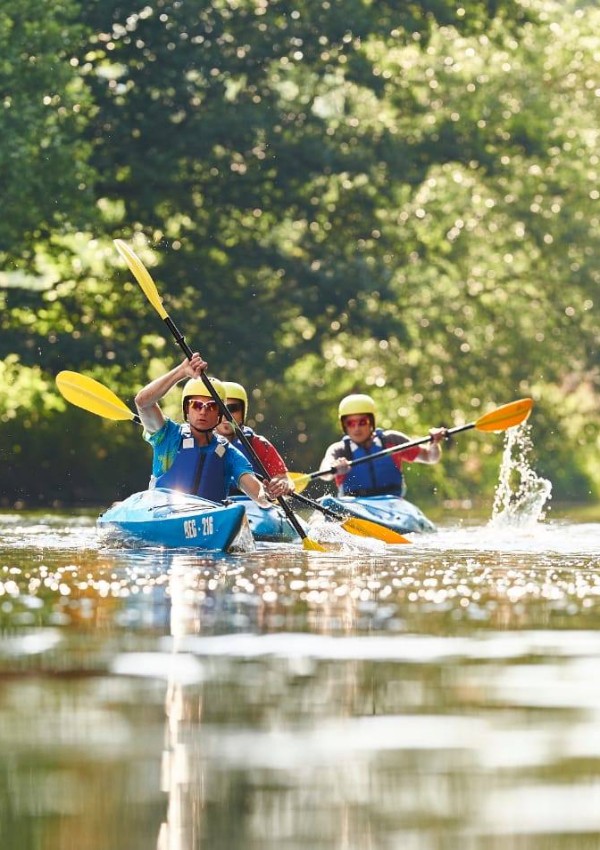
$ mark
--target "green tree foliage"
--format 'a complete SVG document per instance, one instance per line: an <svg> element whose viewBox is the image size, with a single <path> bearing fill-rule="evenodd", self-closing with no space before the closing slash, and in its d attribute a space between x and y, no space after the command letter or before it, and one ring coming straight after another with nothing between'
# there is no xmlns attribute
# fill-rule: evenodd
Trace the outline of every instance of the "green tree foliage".
<svg viewBox="0 0 600 850"><path fill-rule="evenodd" d="M583 497L599 479L598 436L597 207L599 104L597 74L600 17L597 9L545 2L416 2L220 0L128 6L113 0L87 0L58 58L65 91L81 97L82 134L64 133L74 172L89 154L96 208L80 211L82 177L64 201L54 183L71 178L59 164L44 184L45 199L58 198L64 217L48 239L37 238L33 275L5 289L0 356L17 353L21 367L87 370L129 398L137 386L180 356L109 243L116 235L132 243L150 267L173 317L219 375L244 382L251 389L254 422L280 441L292 466L311 470L338 429L335 413L340 395L356 389L371 392L379 403L381 423L420 436L433 424L474 420L486 409L529 393L536 397L535 440L545 474L559 484L558 494ZM417 495L434 489L452 496L492 485L497 469L499 442L472 433L461 438L442 466L416 469L411 476ZM109 431L94 422L92 457L101 457ZM94 241L80 223L98 216ZM139 444L132 469L147 455ZM132 447L131 430L117 439Z"/></svg>
<svg viewBox="0 0 600 850"><path fill-rule="evenodd" d="M298 348L279 345L282 330L300 316L319 332L328 326L329 317L347 309L352 296L377 280L385 293L386 272L373 234L380 208L397 204L396 185L419 184L433 164L447 157L447 151L402 138L395 113L415 106L408 92L396 107L386 102L387 76L380 59L386 50L415 44L421 53L439 24L455 26L457 32L484 32L489 22L488 4L473 1L458 11L452 3L413 4L348 2L307 3L265 2L158 3L132 12L105 1L87 4L84 14L96 33L81 65L100 108L93 126L94 164L105 179L98 189L110 200L123 202L123 227L140 227L157 246L165 249L161 270L172 306L182 305L210 333L216 349L231 358L237 350L253 352L254 377L263 377L263 364L270 354L271 370L278 371L298 357ZM494 7L510 29L524 19L520 5L508 1ZM356 334L372 328L358 307L349 314ZM303 333L298 342L307 351L315 346Z"/></svg>
<svg viewBox="0 0 600 850"><path fill-rule="evenodd" d="M449 150L449 162L429 166L425 179L415 189L399 183L397 207L378 211L377 244L389 248L389 284L361 287L347 309L332 317L331 334L321 331L325 369L316 367L314 359L296 360L285 382L312 388L310 404L302 405L299 418L311 439L331 433L335 400L342 391L370 387L381 403L386 425L403 419L409 431L423 433L425 426L443 419L470 421L487 405L534 393L544 470L556 484L559 495L585 494L598 471L597 455L589 448L598 444L598 327L593 308L600 275L593 261L598 249L597 174L599 99L594 84L598 39L582 40L582 30L593 32L598 15L580 14L525 27L519 41L492 37L458 38L454 30L442 27L432 38L427 52L402 50L394 59L407 69L404 84L427 104L421 119L413 112L405 131L418 143ZM481 483L486 457L473 438L460 442L459 468L469 467L472 483ZM356 335L355 308L368 320L371 333ZM325 427L315 410L330 409L330 424ZM555 389L570 403L558 405ZM452 477L446 474L443 487L451 487ZM384 52L387 65L394 54Z"/></svg>
<svg viewBox="0 0 600 850"><path fill-rule="evenodd" d="M81 7L75 0L57 0L51 4L44 0L12 0L0 9L0 139L0 185L2 189L3 214L0 220L0 256L4 263L33 258L35 241L49 238L53 230L76 225L92 196L91 173L87 162L89 147L80 137L87 112L88 99L85 84L73 59L83 34L83 28L76 21Z"/></svg>
<svg viewBox="0 0 600 850"><path fill-rule="evenodd" d="M16 355L9 355L0 365L0 385L2 389L2 403L0 409L0 467L1 471L0 508L16 503L35 507L49 504L103 504L119 496L123 497L147 485L149 455L144 449L137 429L130 423L107 422L81 410L69 406L56 391L53 378L38 367L25 368ZM105 384L111 385L111 375L101 376Z"/></svg>

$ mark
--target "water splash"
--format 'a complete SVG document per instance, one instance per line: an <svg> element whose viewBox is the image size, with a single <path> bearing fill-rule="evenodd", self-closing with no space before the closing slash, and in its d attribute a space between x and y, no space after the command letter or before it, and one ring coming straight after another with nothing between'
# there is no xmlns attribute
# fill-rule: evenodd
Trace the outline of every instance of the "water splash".
<svg viewBox="0 0 600 850"><path fill-rule="evenodd" d="M530 465L529 457L533 447L531 436L531 424L524 423L518 427L508 429L505 436L505 443L498 484L495 495L492 514L491 525L498 527L507 526L520 527L533 525L544 518L544 507L551 496L552 486L550 481L537 475Z"/></svg>

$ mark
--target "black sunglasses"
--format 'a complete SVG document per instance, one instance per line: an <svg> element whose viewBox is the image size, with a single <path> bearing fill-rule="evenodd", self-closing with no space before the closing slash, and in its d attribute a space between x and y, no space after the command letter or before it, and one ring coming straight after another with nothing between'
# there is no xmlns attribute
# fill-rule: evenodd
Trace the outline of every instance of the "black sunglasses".
<svg viewBox="0 0 600 850"><path fill-rule="evenodd" d="M229 403L226 405L229 412L234 413L243 411L244 406L242 402L232 402L234 403Z"/></svg>

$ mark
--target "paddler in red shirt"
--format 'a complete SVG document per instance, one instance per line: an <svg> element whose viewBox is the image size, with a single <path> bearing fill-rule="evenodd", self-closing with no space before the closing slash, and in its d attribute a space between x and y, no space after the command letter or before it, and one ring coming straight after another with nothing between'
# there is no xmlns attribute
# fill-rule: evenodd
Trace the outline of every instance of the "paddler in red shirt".
<svg viewBox="0 0 600 850"><path fill-rule="evenodd" d="M288 470L283 459L275 447L263 436L256 434L245 422L248 411L248 397L245 388L237 382L222 381L226 394L226 405L238 425L242 427L245 435L271 478L269 486L269 494L271 498L289 495L294 491L294 485L287 475ZM223 418L216 429L219 434L227 439L248 458L253 467L255 474L261 479L262 474L247 449L236 434L236 430L230 422Z"/></svg>
<svg viewBox="0 0 600 850"><path fill-rule="evenodd" d="M338 489L338 495L355 496L390 495L404 496L405 486L402 468L403 462L437 463L441 457L441 442L447 433L445 428L432 428L429 432L431 443L410 448L403 452L399 451L377 459L351 466L351 462L394 446L409 442L409 437L399 431L376 428L376 406L374 400L367 394L352 394L343 398L339 404L338 413L344 435L341 440L329 446L320 465L320 470L336 468L335 476L322 476L327 480L334 479Z"/></svg>

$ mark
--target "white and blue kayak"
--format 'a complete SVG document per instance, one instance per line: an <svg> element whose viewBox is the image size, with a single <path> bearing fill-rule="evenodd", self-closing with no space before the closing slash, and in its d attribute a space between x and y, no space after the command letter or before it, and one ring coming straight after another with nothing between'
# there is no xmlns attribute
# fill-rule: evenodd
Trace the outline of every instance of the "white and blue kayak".
<svg viewBox="0 0 600 850"><path fill-rule="evenodd" d="M338 497L330 495L325 495L318 500L323 506L334 510L342 514L376 522L400 534L415 532L436 532L436 527L419 508L402 497L390 495L364 496L346 496Z"/></svg>
<svg viewBox="0 0 600 850"><path fill-rule="evenodd" d="M133 494L123 501L114 504L98 518L97 525L102 542L154 546L177 549L181 548L214 551L248 550L254 548L254 541L250 532L244 506L239 504L222 505L199 497L161 488L156 488Z"/></svg>
<svg viewBox="0 0 600 850"><path fill-rule="evenodd" d="M259 542L288 543L300 542L299 536L287 518L282 508L277 505L273 505L266 509L262 509L251 498L241 495L229 497L229 501L235 504L244 506L250 529L255 540ZM299 522L308 534L308 526L301 518L297 517Z"/></svg>

